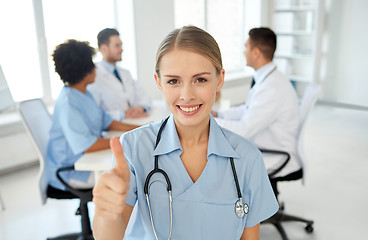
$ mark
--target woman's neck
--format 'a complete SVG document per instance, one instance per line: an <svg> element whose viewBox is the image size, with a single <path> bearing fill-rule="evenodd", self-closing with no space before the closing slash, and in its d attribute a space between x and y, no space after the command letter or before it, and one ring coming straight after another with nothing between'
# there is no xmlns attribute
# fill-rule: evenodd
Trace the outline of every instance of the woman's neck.
<svg viewBox="0 0 368 240"><path fill-rule="evenodd" d="M73 88L85 94L86 93L87 87L88 83L87 85L84 81L82 81L76 84L70 85L68 86L72 88Z"/></svg>
<svg viewBox="0 0 368 240"><path fill-rule="evenodd" d="M196 126L184 126L178 123L175 123L179 138L180 141L182 145L190 146L191 145L196 145L205 141L208 142L209 134L209 128L210 124L209 121L206 121Z"/></svg>

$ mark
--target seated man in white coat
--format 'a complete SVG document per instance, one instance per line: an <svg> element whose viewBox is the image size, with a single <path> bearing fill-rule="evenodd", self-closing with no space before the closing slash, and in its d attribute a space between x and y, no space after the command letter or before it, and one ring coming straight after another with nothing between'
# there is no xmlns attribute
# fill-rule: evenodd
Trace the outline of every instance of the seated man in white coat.
<svg viewBox="0 0 368 240"><path fill-rule="evenodd" d="M278 71L274 63L272 62L274 53L276 49L276 36L274 32L268 28L255 28L250 30L248 40L246 41L244 54L246 58L248 66L254 68L255 72L254 78L255 84L250 90L245 104L224 111L212 112L220 126L224 127L240 135L253 141L257 147L264 149L270 149L284 151L288 152L291 157L288 163L275 177L283 177L291 173L301 170L301 166L296 157L296 145L299 122L299 107L297 95L292 85L287 77ZM285 159L285 156L279 155L263 154L266 168L269 173L281 166Z"/></svg>
<svg viewBox="0 0 368 240"><path fill-rule="evenodd" d="M136 118L148 116L152 101L151 97L139 83L133 79L129 71L117 66L117 62L122 60L122 51L123 53L122 42L119 37L119 33L116 29L106 28L99 32L97 37L99 49L103 56L103 60L96 64L96 78L94 83L89 85L88 89L92 94L97 104L107 112L116 120L120 121L126 118Z"/></svg>

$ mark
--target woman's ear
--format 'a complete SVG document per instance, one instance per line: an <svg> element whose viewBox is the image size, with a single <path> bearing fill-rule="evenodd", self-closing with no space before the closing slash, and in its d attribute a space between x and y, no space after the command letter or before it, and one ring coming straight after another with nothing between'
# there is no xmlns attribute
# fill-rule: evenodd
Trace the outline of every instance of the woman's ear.
<svg viewBox="0 0 368 240"><path fill-rule="evenodd" d="M159 77L155 71L154 75L155 81L157 86L160 91L162 91L162 86L161 81Z"/></svg>
<svg viewBox="0 0 368 240"><path fill-rule="evenodd" d="M219 75L220 75L219 77L219 81L216 88L216 91L220 91L222 89L224 82L225 71L226 70L222 69Z"/></svg>

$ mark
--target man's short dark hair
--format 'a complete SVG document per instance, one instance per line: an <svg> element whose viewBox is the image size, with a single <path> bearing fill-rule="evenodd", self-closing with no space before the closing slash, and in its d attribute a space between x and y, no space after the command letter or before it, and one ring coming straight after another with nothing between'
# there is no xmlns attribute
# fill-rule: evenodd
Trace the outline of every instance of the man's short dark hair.
<svg viewBox="0 0 368 240"><path fill-rule="evenodd" d="M119 36L119 32L116 29L112 28L106 28L104 29L98 33L97 37L98 43L98 45L99 49L101 45L104 44L108 45L110 40L110 37L113 36Z"/></svg>
<svg viewBox="0 0 368 240"><path fill-rule="evenodd" d="M79 41L71 39L57 46L52 55L54 62L55 70L59 75L63 82L69 85L73 85L79 83L86 75L90 73L94 70L95 66L92 60L92 58L95 53L95 49L90 46L88 42Z"/></svg>
<svg viewBox="0 0 368 240"><path fill-rule="evenodd" d="M276 49L277 39L276 34L270 29L265 27L261 27L259 28L254 28L249 31L249 36L251 40L251 47L258 47L266 59L268 59L272 60Z"/></svg>

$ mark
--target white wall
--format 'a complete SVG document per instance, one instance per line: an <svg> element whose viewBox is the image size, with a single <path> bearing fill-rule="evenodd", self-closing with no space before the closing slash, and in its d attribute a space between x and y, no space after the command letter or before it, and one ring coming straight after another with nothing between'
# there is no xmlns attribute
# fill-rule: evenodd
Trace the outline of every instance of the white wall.
<svg viewBox="0 0 368 240"><path fill-rule="evenodd" d="M157 49L160 43L167 34L174 29L174 1L170 0L157 0L153 1L139 0L134 0L134 13L135 29L136 47L137 65L138 74L137 78L146 88L153 98L158 99L162 99L161 94L157 88L154 79L155 58Z"/></svg>
<svg viewBox="0 0 368 240"><path fill-rule="evenodd" d="M326 32L327 62L325 72L325 79L322 79L324 87L324 99L345 103L368 106L368 69L367 65L368 49L368 33L367 29L368 17L368 1L364 0L331 0L327 2Z"/></svg>

